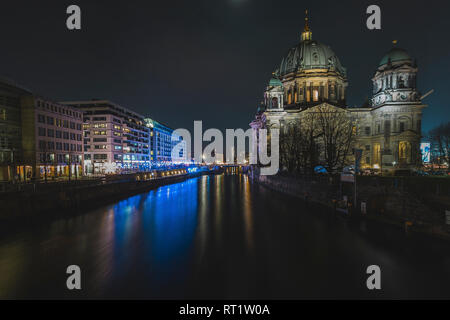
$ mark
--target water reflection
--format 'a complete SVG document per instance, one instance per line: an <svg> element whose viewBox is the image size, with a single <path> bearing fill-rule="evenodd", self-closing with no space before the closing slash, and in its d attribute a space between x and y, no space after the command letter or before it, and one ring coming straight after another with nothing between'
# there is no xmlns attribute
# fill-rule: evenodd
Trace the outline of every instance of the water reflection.
<svg viewBox="0 0 450 320"><path fill-rule="evenodd" d="M135 196L77 217L64 219L29 229L0 240L0 298L216 298L279 298L450 297L450 261L448 244L421 236L405 236L401 231L394 228L369 222L353 225L347 221L304 206L299 200L266 189L251 183L246 175L218 175L200 177ZM383 271L383 292L377 295L365 289L366 267L371 264L379 264ZM65 287L66 267L72 264L80 265L83 275L82 292L68 292Z"/></svg>
<svg viewBox="0 0 450 320"><path fill-rule="evenodd" d="M9 295L15 295L17 285L21 283L21 276L24 271L26 261L25 257L26 253L24 252L25 248L24 243L19 242L17 243L9 243L4 245L0 247L0 297L6 297Z"/></svg>
<svg viewBox="0 0 450 320"><path fill-rule="evenodd" d="M210 209L209 198L209 184L210 180L209 176L203 176L200 180L199 192L198 199L199 208L198 215L198 220L197 224L198 231L196 235L197 237L197 243L198 251L196 265L200 265L203 260L206 248L208 233L208 228L207 230L208 222L208 213Z"/></svg>
<svg viewBox="0 0 450 320"><path fill-rule="evenodd" d="M250 190L250 182L248 177L244 176L243 180L241 180L243 191L242 189L243 199L244 197L243 203L242 210L244 218L246 238L246 242L248 247L248 251L252 252L253 246L253 217L251 197Z"/></svg>
<svg viewBox="0 0 450 320"><path fill-rule="evenodd" d="M213 202L214 223L215 227L214 231L215 239L217 246L222 247L222 234L223 226L222 217L224 213L223 211L224 203L223 203L225 196L226 191L224 188L224 175L219 175L214 177L214 190L215 190ZM231 201L234 201L234 199L227 198Z"/></svg>
<svg viewBox="0 0 450 320"><path fill-rule="evenodd" d="M200 177L179 184L162 187L145 195L136 196L120 202L113 207L114 219L108 220L114 223L114 246L109 247L114 253L113 268L110 281L117 279L128 279L138 287L143 283L148 282L149 286L160 287L173 282L182 281L189 268L188 257L197 226L198 194L198 184Z"/></svg>

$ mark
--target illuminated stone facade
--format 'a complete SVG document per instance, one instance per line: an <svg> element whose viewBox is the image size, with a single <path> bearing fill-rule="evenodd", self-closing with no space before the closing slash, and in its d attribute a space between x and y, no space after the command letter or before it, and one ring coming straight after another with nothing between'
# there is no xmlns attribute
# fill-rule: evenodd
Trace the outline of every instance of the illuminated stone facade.
<svg viewBox="0 0 450 320"><path fill-rule="evenodd" d="M150 157L149 153L150 145L150 130L145 124L143 116L133 111L108 100L90 100L86 101L81 101L61 102L65 105L76 107L83 112L84 144L84 156L85 172L88 174L110 174L131 171L146 171L150 170Z"/></svg>
<svg viewBox="0 0 450 320"><path fill-rule="evenodd" d="M18 182L32 181L41 179L74 178L82 176L82 133L82 112L76 108L65 106L35 94L10 80L0 79L0 181L9 181L14 180Z"/></svg>
<svg viewBox="0 0 450 320"><path fill-rule="evenodd" d="M34 179L50 179L66 177L76 178L83 175L82 169L83 163L82 137L83 133L82 124L82 112L78 109L60 104L34 94L21 96L21 111L22 143L24 163L31 165L24 168L25 172L20 172L20 174L25 176L23 180Z"/></svg>
<svg viewBox="0 0 450 320"><path fill-rule="evenodd" d="M349 109L354 117L358 128L357 146L364 150L363 163L369 165L389 170L396 168L413 168L420 164L421 159L419 147L421 136L422 110L425 106L421 101L416 85L416 77L418 68L406 51L395 47L384 56L379 65L372 80L373 84L373 95L369 107Z"/></svg>
<svg viewBox="0 0 450 320"><path fill-rule="evenodd" d="M250 126L255 129L262 128L283 128L290 125L299 125L307 110L314 108L337 108L344 111L349 118L349 125L353 125L356 137L355 148L364 150L361 162L362 167L392 172L396 169L413 169L419 165L421 160L419 147L420 146L422 109L426 106L421 103L421 96L416 87L416 77L418 68L406 51L395 46L382 58L373 78L373 96L367 105L357 108L346 107L346 89L348 85L346 71L337 57L329 47L312 39L312 33L306 18L306 25L299 44L290 49L275 72L265 91L264 100Z"/></svg>

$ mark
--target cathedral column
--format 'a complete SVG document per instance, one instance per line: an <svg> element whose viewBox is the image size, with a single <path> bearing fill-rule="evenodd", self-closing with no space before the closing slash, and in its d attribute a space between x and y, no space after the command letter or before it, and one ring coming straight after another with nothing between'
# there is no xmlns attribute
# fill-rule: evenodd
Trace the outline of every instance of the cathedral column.
<svg viewBox="0 0 450 320"><path fill-rule="evenodd" d="M320 82L319 87L319 99L320 101L324 101L325 99L325 86L323 82Z"/></svg>
<svg viewBox="0 0 450 320"><path fill-rule="evenodd" d="M393 144L393 150L394 148L393 152L394 160L398 165L399 161L399 141L395 141L391 144Z"/></svg>
<svg viewBox="0 0 450 320"><path fill-rule="evenodd" d="M298 103L298 84L296 83L295 82L294 89L293 102L296 103Z"/></svg>

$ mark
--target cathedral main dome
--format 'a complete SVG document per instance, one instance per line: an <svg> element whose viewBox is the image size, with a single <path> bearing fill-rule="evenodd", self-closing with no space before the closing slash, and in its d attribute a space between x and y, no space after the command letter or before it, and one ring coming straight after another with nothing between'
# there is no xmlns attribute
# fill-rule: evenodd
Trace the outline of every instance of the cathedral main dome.
<svg viewBox="0 0 450 320"><path fill-rule="evenodd" d="M306 10L305 25L304 30L301 35L301 40L299 44L293 47L284 55L279 66L275 71L267 89L265 102L269 109L276 109L281 107L285 109L302 109L326 102L339 107L346 107L345 92L348 84L347 79L346 70L342 65L339 59L330 47L318 41L312 39L312 33L309 26L309 19Z"/></svg>
<svg viewBox="0 0 450 320"><path fill-rule="evenodd" d="M304 70L319 69L333 69L345 78L346 76L346 70L342 65L339 59L329 46L314 40L302 40L296 47L291 48L283 58L279 67L275 72L276 75L280 77L290 73Z"/></svg>

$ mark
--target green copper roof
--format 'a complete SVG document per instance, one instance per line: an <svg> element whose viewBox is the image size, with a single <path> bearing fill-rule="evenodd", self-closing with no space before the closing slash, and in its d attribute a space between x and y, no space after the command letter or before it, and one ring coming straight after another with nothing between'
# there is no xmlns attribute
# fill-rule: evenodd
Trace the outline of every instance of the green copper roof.
<svg viewBox="0 0 450 320"><path fill-rule="evenodd" d="M386 65L389 61L394 62L406 60L411 60L411 58L405 50L398 48L393 48L384 56L380 62L379 66Z"/></svg>
<svg viewBox="0 0 450 320"><path fill-rule="evenodd" d="M283 58L279 67L275 72L278 76L282 76L291 72L295 72L301 69L305 70L312 69L327 69L332 67L343 76L346 77L346 69L341 65L340 61L330 47L320 42L313 40L306 40L299 43L299 44L289 50Z"/></svg>
<svg viewBox="0 0 450 320"><path fill-rule="evenodd" d="M269 86L283 86L282 82L278 79L276 78L272 78L269 82Z"/></svg>

